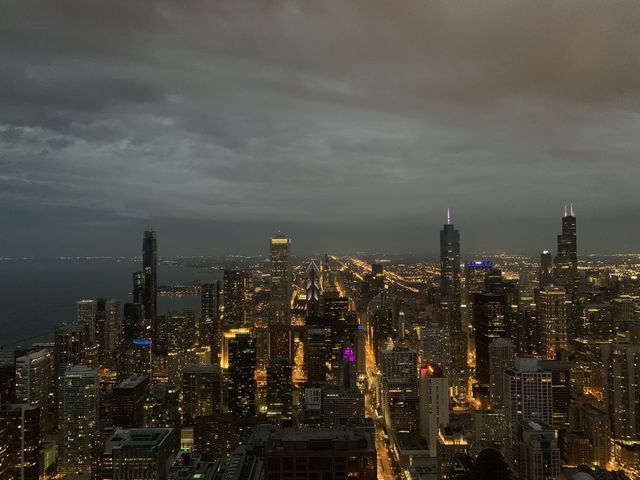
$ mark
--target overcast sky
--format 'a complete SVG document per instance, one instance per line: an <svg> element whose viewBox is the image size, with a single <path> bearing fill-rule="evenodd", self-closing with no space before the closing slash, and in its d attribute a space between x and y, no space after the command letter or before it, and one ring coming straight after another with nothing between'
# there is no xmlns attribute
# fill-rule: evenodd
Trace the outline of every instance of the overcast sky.
<svg viewBox="0 0 640 480"><path fill-rule="evenodd" d="M637 1L576 0L546 1L313 0L118 1L24 1L5 2L0 20L0 255L137 254L144 229L157 229L160 254L266 253L268 236L280 229L291 235L296 253L367 251L435 253L447 206L451 207L464 252L507 250L530 253L546 248L554 250L564 201L576 203L580 251L640 251L640 111L640 7Z"/></svg>

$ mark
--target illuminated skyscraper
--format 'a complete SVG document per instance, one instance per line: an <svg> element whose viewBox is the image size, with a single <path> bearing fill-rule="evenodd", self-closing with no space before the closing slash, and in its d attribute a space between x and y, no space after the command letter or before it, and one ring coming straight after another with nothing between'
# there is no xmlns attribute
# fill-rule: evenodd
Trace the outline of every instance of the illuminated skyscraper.
<svg viewBox="0 0 640 480"><path fill-rule="evenodd" d="M256 340L247 334L239 334L229 340L228 367L228 375L227 395L229 411L239 416L251 416L255 415L255 406L256 384L255 376L256 354Z"/></svg>
<svg viewBox="0 0 640 480"><path fill-rule="evenodd" d="M46 349L42 349L37 351L29 353L16 359L16 403L27 404L40 408L41 426L45 427L46 414L48 410L48 397L51 379L51 353Z"/></svg>
<svg viewBox="0 0 640 480"><path fill-rule="evenodd" d="M380 351L380 363L382 375L382 404L384 420L388 431L418 431L419 425L417 420L418 414L418 386L417 353L413 350L406 347L396 346L391 349L384 349Z"/></svg>
<svg viewBox="0 0 640 480"><path fill-rule="evenodd" d="M290 324L290 317L292 285L291 287L292 276L290 264L290 256L291 240L284 235L278 235L271 238L270 247L271 295L271 304L273 308L274 319L276 323L286 324Z"/></svg>
<svg viewBox="0 0 640 480"><path fill-rule="evenodd" d="M291 426L293 398L292 396L293 380L292 376L293 364L289 358L285 357L274 357L269 362L267 366L267 394L268 414L279 417L283 426Z"/></svg>
<svg viewBox="0 0 640 480"><path fill-rule="evenodd" d="M440 233L440 260L441 264L440 277L440 290L442 298L460 300L461 286L460 253L460 238L459 231L455 229L451 222L449 210L447 212L447 221Z"/></svg>
<svg viewBox="0 0 640 480"><path fill-rule="evenodd" d="M85 326L81 324L75 324L71 325L63 325L56 328L54 336L54 348L53 357L54 373L56 381L55 398L56 411L59 415L62 411L62 391L64 376L67 367L71 365L78 365L83 363L84 358L85 336Z"/></svg>
<svg viewBox="0 0 640 480"><path fill-rule="evenodd" d="M225 270L223 276L223 297L224 311L222 324L224 329L239 328L244 326L245 320L245 300L246 278L245 272L236 270Z"/></svg>
<svg viewBox="0 0 640 480"><path fill-rule="evenodd" d="M97 300L96 323L96 339L98 346L98 354L101 365L109 366L113 366L115 349L120 343L122 336L122 326L119 313L119 302L114 299L106 299L102 298Z"/></svg>
<svg viewBox="0 0 640 480"><path fill-rule="evenodd" d="M143 239L143 262L144 284L142 301L147 322L151 327L152 338L156 341L158 333L156 324L157 310L157 240L155 231L145 231ZM157 349L160 342L155 342Z"/></svg>
<svg viewBox="0 0 640 480"><path fill-rule="evenodd" d="M63 408L62 423L62 470L67 475L88 475L91 471L92 440L98 426L100 385L97 369L93 369L87 366L80 365L67 367L64 378L62 404Z"/></svg>
<svg viewBox="0 0 640 480"><path fill-rule="evenodd" d="M550 285L540 289L538 295L538 321L540 325L542 334L541 343L541 353L546 358L551 359L555 358L558 350L566 350L568 345L567 340L567 326L566 295L564 287L557 287Z"/></svg>

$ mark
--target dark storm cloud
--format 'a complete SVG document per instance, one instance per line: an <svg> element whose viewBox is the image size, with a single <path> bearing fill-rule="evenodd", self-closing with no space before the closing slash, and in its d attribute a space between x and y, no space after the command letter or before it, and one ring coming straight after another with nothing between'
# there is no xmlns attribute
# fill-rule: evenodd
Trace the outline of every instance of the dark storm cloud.
<svg viewBox="0 0 640 480"><path fill-rule="evenodd" d="M283 227L296 237L299 251L320 251L327 248L434 251L443 210L451 204L467 250L508 248L523 251L552 246L561 207L567 199L579 205L581 245L590 250L634 249L638 226L619 223L637 210L640 77L640 8L632 1L478 2L360 0L332 1L97 2L10 2L0 20L0 200L0 215L15 227L0 245L5 251L31 254L22 240L47 218L48 231L60 240L51 253L128 251L130 242L117 240L155 224L164 230L166 253L213 253L232 250L255 251L264 247L255 237ZM626 239L613 246L612 238Z"/></svg>

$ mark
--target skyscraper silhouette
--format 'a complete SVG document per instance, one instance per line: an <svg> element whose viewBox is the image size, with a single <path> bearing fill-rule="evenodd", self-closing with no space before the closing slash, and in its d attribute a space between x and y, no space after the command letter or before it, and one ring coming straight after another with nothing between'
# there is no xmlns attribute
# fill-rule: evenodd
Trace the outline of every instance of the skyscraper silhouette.
<svg viewBox="0 0 640 480"><path fill-rule="evenodd" d="M146 321L151 327L152 338L156 340L158 335L156 322L157 310L157 240L155 231L145 231L143 241L143 268L144 278L143 299L144 310Z"/></svg>

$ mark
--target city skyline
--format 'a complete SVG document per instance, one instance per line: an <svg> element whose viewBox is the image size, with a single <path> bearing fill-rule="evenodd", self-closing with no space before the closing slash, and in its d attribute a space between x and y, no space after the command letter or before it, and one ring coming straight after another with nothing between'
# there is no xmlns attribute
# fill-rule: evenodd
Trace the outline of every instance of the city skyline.
<svg viewBox="0 0 640 480"><path fill-rule="evenodd" d="M630 2L557 1L540 10L533 1L515 5L492 0L455 10L437 2L411 0L401 7L380 2L321 2L309 5L284 1L223 4L159 2L144 6L129 2L29 6L21 1L10 5L1 19L5 73L0 91L0 150L3 157L1 220L12 235L0 238L0 249L8 256L126 253L133 250L128 239L149 226L164 233L166 253L245 253L256 250L247 239L269 235L278 229L289 232L303 251L424 251L425 233L439 229L443 209L452 207L455 220L468 234L464 249L536 250L552 245L545 239L556 233L554 218L565 202L574 201L580 218L583 251L633 250L640 227L630 221L638 207L635 180L640 172L636 131L640 71L632 60L640 35L634 27L637 11ZM35 238L45 230L50 240L45 246Z"/></svg>

